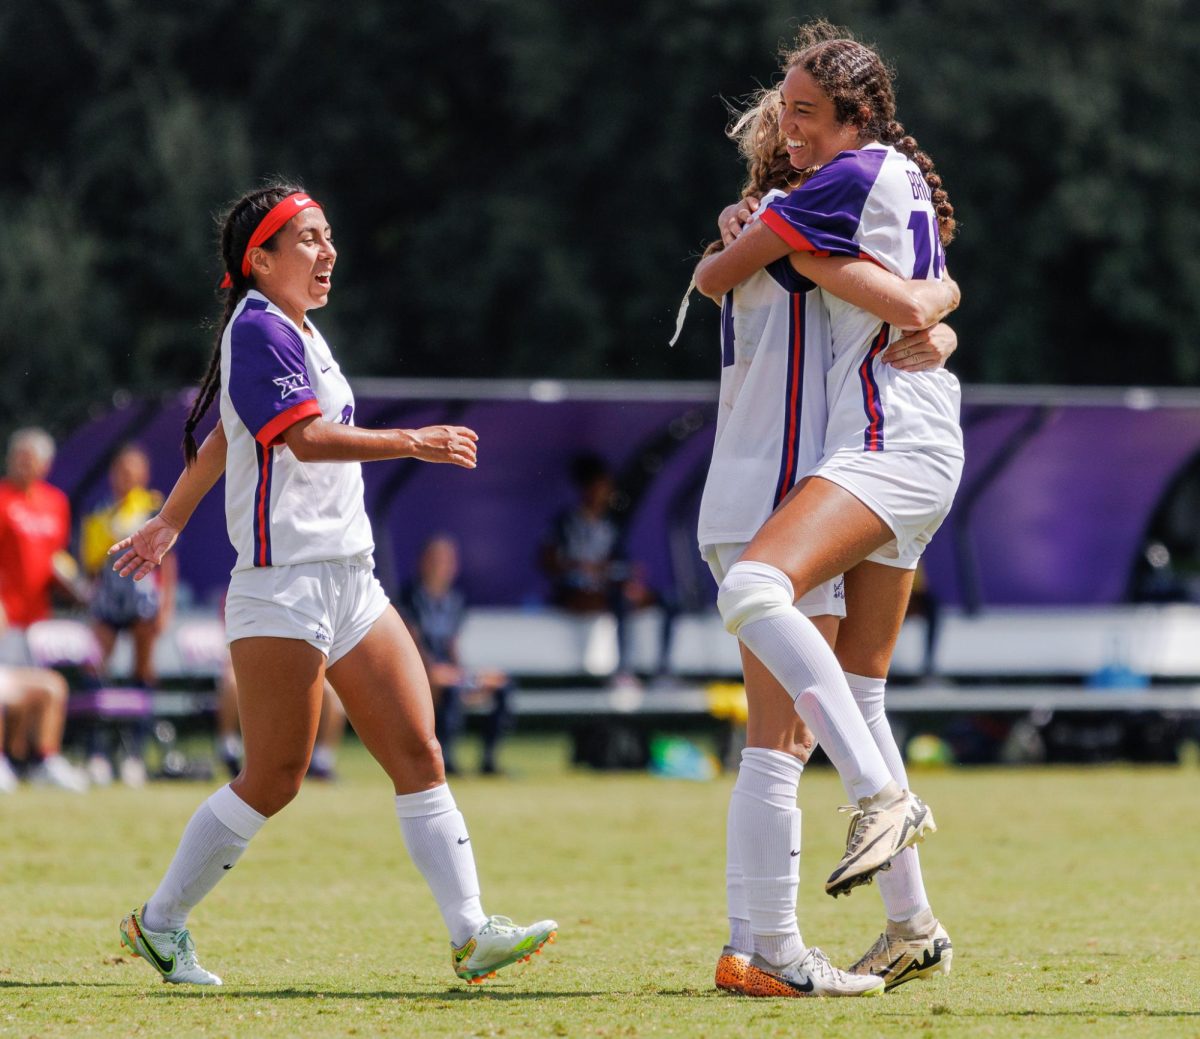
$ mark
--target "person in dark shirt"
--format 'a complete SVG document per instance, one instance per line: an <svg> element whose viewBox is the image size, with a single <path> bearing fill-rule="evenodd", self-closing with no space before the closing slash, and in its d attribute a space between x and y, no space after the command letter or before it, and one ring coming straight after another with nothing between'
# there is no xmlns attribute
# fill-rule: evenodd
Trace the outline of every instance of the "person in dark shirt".
<svg viewBox="0 0 1200 1039"><path fill-rule="evenodd" d="M581 454L571 461L571 477L579 496L577 503L556 516L542 544L540 559L542 569L551 582L551 602L565 611L578 614L610 613L616 621L618 649L616 684L637 684L629 660L629 614L653 605L661 606L663 614L657 673L661 679L668 674L674 608L643 580L640 567L628 559L622 530L614 516L612 503L618 489L607 463L596 454Z"/></svg>
<svg viewBox="0 0 1200 1039"><path fill-rule="evenodd" d="M478 704L490 705L484 721L481 771L485 774L498 773L496 755L499 742L511 726L510 694L513 686L508 676L496 670L471 671L463 667L459 655L458 639L466 616L466 601L456 582L460 567L457 543L449 535L439 534L428 539L419 557L415 576L402 587L396 604L422 654L435 700L435 731L442 748L446 773L458 772L454 747L466 724L465 708Z"/></svg>

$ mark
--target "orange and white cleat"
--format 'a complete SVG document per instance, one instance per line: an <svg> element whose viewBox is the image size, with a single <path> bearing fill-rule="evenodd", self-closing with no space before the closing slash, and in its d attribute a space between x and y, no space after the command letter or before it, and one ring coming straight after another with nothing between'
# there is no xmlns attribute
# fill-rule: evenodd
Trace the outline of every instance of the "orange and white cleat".
<svg viewBox="0 0 1200 1039"><path fill-rule="evenodd" d="M722 991L737 994L747 994L746 988L751 955L737 950L729 945L725 945L717 962L714 981L716 988Z"/></svg>
<svg viewBox="0 0 1200 1039"><path fill-rule="evenodd" d="M453 967L457 976L471 984L482 984L486 979L495 978L498 970L519 962L529 962L533 955L540 955L543 945L555 942L558 925L555 920L544 920L526 927L514 924L508 917L492 916L461 946L451 946Z"/></svg>

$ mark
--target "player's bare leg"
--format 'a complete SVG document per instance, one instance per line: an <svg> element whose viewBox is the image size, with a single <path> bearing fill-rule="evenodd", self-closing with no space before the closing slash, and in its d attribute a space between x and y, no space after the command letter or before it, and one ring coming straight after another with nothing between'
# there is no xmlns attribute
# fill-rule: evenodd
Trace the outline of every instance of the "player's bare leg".
<svg viewBox="0 0 1200 1039"><path fill-rule="evenodd" d="M450 933L453 970L467 982L480 982L507 965L528 960L556 935L556 921L544 920L523 928L505 917L487 916L482 909L475 863L466 824L446 783L440 747L434 733L434 710L425 668L408 629L390 605L359 644L329 668L329 679L336 688L355 731L392 780L396 795L396 809L406 846L434 896Z"/></svg>
<svg viewBox="0 0 1200 1039"><path fill-rule="evenodd" d="M795 597L846 571L892 538L892 533L878 516L849 492L827 480L813 477L801 483L770 517L737 563L726 574L717 599L727 626L763 661L795 700L796 710L814 732L857 803L847 839L846 853L825 884L827 892L835 896L867 882L901 850L936 829L928 806L894 782L855 702L837 659L812 624L791 607Z"/></svg>

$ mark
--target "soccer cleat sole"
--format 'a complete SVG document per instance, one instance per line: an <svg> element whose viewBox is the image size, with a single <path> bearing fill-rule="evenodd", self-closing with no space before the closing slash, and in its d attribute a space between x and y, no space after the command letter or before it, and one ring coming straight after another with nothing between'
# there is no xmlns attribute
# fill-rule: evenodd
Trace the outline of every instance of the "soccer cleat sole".
<svg viewBox="0 0 1200 1039"><path fill-rule="evenodd" d="M714 983L716 988L721 991L733 994L746 994L749 965L747 961L735 955L723 954L718 960L715 973Z"/></svg>
<svg viewBox="0 0 1200 1039"><path fill-rule="evenodd" d="M456 971L457 977L472 985L481 985L487 980L496 978L498 971L518 963L529 963L534 955L540 955L544 946L555 942L558 931L551 931L537 942L536 947L531 950L517 954L484 970L476 971Z"/></svg>
<svg viewBox="0 0 1200 1039"><path fill-rule="evenodd" d="M902 846L898 847L888 859L873 870L866 871L849 877L845 877L832 886L826 886L826 893L835 898L841 895L847 895L854 889L871 883L878 872L888 870L895 857L908 848L925 841L926 837L937 832L937 827L931 810L927 808L925 816L920 824L912 830L912 834L907 838Z"/></svg>
<svg viewBox="0 0 1200 1039"><path fill-rule="evenodd" d="M751 965L747 965L747 977L746 986L741 993L754 998L831 998L811 989L806 991ZM838 996L834 998L866 998L883 995L885 991L884 985L853 996Z"/></svg>

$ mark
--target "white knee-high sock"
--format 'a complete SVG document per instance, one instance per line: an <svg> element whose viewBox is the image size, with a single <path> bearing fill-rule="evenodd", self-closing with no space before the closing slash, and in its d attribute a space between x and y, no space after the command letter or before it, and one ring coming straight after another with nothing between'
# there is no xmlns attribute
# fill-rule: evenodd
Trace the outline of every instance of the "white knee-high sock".
<svg viewBox="0 0 1200 1039"><path fill-rule="evenodd" d="M775 608L776 602L768 612L748 610L749 618L735 621L734 632L770 671L792 697L796 710L815 735L855 801L876 795L893 780L858 708L834 653L809 619L792 608ZM766 593L789 603L794 599L794 589L788 576L774 566L756 561L738 561L730 569L721 585L718 603Z"/></svg>
<svg viewBox="0 0 1200 1039"><path fill-rule="evenodd" d="M190 911L228 872L243 854L249 842L267 819L246 803L226 784L200 805L185 828L175 855L158 888L146 904L143 916L144 925L152 931L172 931L184 927Z"/></svg>
<svg viewBox="0 0 1200 1039"><path fill-rule="evenodd" d="M886 679L866 677L846 672L845 676L854 698L894 780L903 788L908 789L908 780L902 754L896 742L884 710ZM889 870L878 872L876 878L890 921L905 922L929 907L917 849L911 846L894 859Z"/></svg>
<svg viewBox="0 0 1200 1039"><path fill-rule="evenodd" d="M443 784L432 789L395 797L396 812L408 852L432 892L455 945L462 945L487 919L481 908L480 890L475 863L465 822L447 785Z"/></svg>
<svg viewBox="0 0 1200 1039"><path fill-rule="evenodd" d="M745 900L755 951L777 965L797 959L804 949L796 917L802 815L796 805L797 789L804 765L792 755L759 748L746 748L742 753L741 764L731 800L730 821L742 866Z"/></svg>
<svg viewBox="0 0 1200 1039"><path fill-rule="evenodd" d="M733 797L727 815L727 840L726 881L727 913L730 930L729 944L734 950L748 954L753 952L753 941L745 895L744 881L738 844L733 821Z"/></svg>

